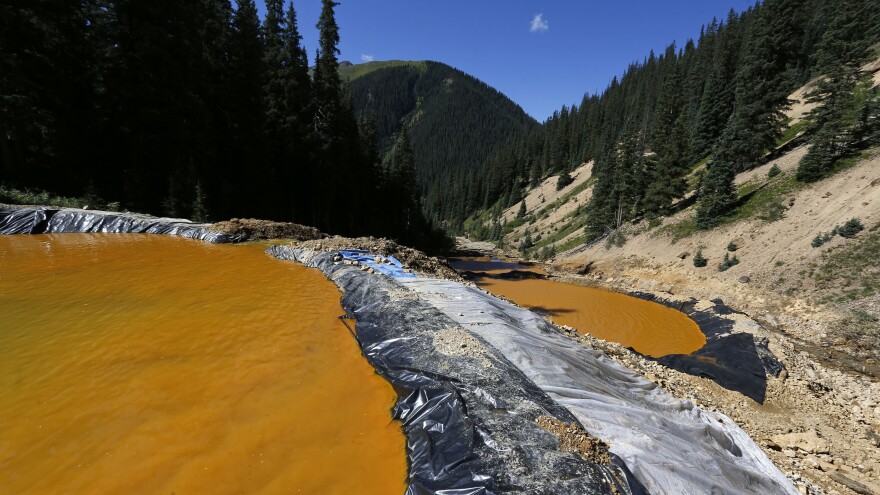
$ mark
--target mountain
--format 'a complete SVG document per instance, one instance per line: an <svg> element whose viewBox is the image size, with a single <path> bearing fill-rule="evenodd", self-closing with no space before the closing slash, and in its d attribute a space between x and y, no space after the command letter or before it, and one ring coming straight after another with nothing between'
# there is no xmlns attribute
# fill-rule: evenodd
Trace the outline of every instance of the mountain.
<svg viewBox="0 0 880 495"><path fill-rule="evenodd" d="M698 39L670 45L661 54L648 53L642 62L631 63L621 77L614 77L603 93L585 96L579 104L561 108L535 133L494 154L478 175L447 191L445 203L467 205L450 211L441 220L450 232L461 233L468 217L481 210L497 224L501 210L518 204L526 186L536 186L546 177L558 174L563 187L576 167L591 161L596 193L577 215L592 239L629 221L671 215L687 193L696 191L698 228L708 229L725 221L737 208L735 176L775 157L767 153L791 134L804 129L815 146L798 167L797 182L812 182L833 173L841 162L880 142L880 96L866 81L868 75L862 65L870 61L880 37L876 21L880 4L870 0L847 0L844 4L814 0L766 0L739 14L732 10L726 20L705 24ZM809 81L820 78L806 99L811 103L823 103L797 128L792 128L784 112L791 104L787 96Z"/></svg>
<svg viewBox="0 0 880 495"><path fill-rule="evenodd" d="M356 114L360 117L375 115L381 150L387 156L393 149L394 140L405 124L410 132L417 166L419 180L424 194L430 197L432 189L442 186L452 171L473 169L482 166L488 157L516 137L532 132L539 127L538 123L506 96L478 79L448 65L431 61L380 61L361 64L340 64L340 73L343 79L348 80Z"/></svg>

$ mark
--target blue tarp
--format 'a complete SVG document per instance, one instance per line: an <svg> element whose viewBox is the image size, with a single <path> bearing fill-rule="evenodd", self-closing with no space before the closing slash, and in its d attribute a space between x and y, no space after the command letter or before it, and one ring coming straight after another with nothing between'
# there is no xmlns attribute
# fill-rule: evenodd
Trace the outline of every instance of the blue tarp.
<svg viewBox="0 0 880 495"><path fill-rule="evenodd" d="M342 256L343 260L356 261L361 265L369 267L386 275L396 278L417 278L414 274L405 271L401 262L392 256L385 256L372 254L368 251L364 250L356 250L340 250L338 255Z"/></svg>

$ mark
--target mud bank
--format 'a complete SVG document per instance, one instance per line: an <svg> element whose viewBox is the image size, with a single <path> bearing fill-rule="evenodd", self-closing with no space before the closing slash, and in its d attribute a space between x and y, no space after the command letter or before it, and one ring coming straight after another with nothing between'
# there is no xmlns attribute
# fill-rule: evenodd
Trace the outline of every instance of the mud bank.
<svg viewBox="0 0 880 495"><path fill-rule="evenodd" d="M531 432L536 412L509 408L518 402L528 404L544 404L558 419L576 419L588 433L609 445L610 452L631 471L630 488L658 493L798 493L789 480L785 478L748 436L726 416L701 410L689 402L677 399L637 374L568 339L537 314L516 307L466 285L446 280L419 278L398 282L381 275L372 275L347 265L333 265L332 255L284 248L273 248L272 255L301 261L320 268L344 291L343 304L358 320L358 336L370 360L394 383L406 378L404 388L438 385L422 381L427 377L454 385L475 434L462 434L462 438L485 438L481 431L489 433L492 442L471 444L474 459L450 470L456 480L481 480L479 486L494 493L510 491L515 486L534 485L533 493L583 493L561 484L559 472L539 469L511 484L511 466L529 466L529 460L517 447L519 441L535 442ZM438 349L450 349L442 335L453 332L481 344L476 354L469 351L452 362ZM451 441L427 436L428 442L415 444L430 453ZM505 425L496 424L497 397L505 397ZM542 446L558 456L558 445ZM426 437L425 433L408 430L408 436ZM498 458L500 449L514 458ZM477 388L490 393L489 402ZM373 349L389 353L392 360ZM423 376L412 382L414 372ZM425 456L413 455L411 463Z"/></svg>

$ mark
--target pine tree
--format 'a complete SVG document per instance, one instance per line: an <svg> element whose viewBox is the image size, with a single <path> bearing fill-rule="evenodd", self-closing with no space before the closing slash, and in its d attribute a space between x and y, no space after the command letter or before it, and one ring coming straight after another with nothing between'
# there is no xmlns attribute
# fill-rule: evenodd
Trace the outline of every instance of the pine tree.
<svg viewBox="0 0 880 495"><path fill-rule="evenodd" d="M517 219L521 219L525 217L526 215L526 203L524 199L520 204L520 207L516 216Z"/></svg>
<svg viewBox="0 0 880 495"><path fill-rule="evenodd" d="M229 163L226 176L227 189L223 196L234 202L233 210L239 213L262 218L273 218L274 177L265 152L266 146L263 132L265 115L264 109L263 86L266 75L260 24L256 7L253 0L236 0L237 6L232 18L232 30L230 38L229 58L230 90L233 97L228 104L233 130L231 137Z"/></svg>
<svg viewBox="0 0 880 495"><path fill-rule="evenodd" d="M734 174L753 167L764 154L774 146L781 134L785 116L782 111L788 106L788 95L792 87L788 51L789 41L780 41L780 33L789 32L793 19L779 14L781 5L789 0L768 0L749 24L744 47L736 76L735 110L727 125L716 154L721 153L726 156L724 162L733 168Z"/></svg>
<svg viewBox="0 0 880 495"><path fill-rule="evenodd" d="M313 79L314 137L316 143L319 166L324 172L317 174L313 185L323 192L321 204L316 206L317 215L313 223L327 230L345 232L350 234L358 232L360 224L357 220L357 206L363 203L363 190L359 188L341 194L328 179L330 170L334 175L355 180L364 178L371 179L360 171L358 159L361 153L357 146L357 125L351 106L350 95L342 84L338 71L338 44L340 39L334 9L339 4L331 0L322 0L322 10L317 26L319 30L319 45Z"/></svg>
<svg viewBox="0 0 880 495"><path fill-rule="evenodd" d="M420 226L421 219L420 198L417 176L415 158L412 148L410 135L408 129L404 127L400 134L395 147L390 179L398 196L397 201L397 213L400 217L399 236L404 237L413 229Z"/></svg>
<svg viewBox="0 0 880 495"><path fill-rule="evenodd" d="M306 212L311 206L303 199L309 197L308 189L311 178L310 153L309 149L311 88L306 52L301 45L301 39L293 3L289 3L285 13L283 0L269 0L266 4L267 12L262 29L265 48L263 60L267 71L264 93L266 117L266 131L271 161L278 179L275 184L280 206L290 219L308 218Z"/></svg>
<svg viewBox="0 0 880 495"><path fill-rule="evenodd" d="M844 0L838 3L834 15L819 45L817 69L822 75L815 87L808 95L808 101L821 104L807 116L812 120L815 131L810 149L799 164L796 176L799 181L812 182L820 179L832 169L836 161L848 150L859 145L852 136L869 123L869 118L859 119L871 105L870 101L876 97L871 88L873 86L862 67L871 55L870 47L876 36L876 9L872 12L867 1L861 0Z"/></svg>
<svg viewBox="0 0 880 495"><path fill-rule="evenodd" d="M708 229L718 225L723 217L731 211L737 199L736 189L734 183L736 162L736 157L731 155L731 151L735 146L725 143L741 134L736 127L729 127L722 140L719 150L708 165L708 169L702 180L699 192L699 200L696 211L696 226L701 229Z"/></svg>
<svg viewBox="0 0 880 495"><path fill-rule="evenodd" d="M671 205L672 201L683 196L687 187L685 177L689 171L688 160L690 155L687 130L687 115L684 109L681 91L682 85L680 72L676 68L667 78L660 92L655 113L653 147L656 154L656 164L646 178L644 209L655 214L663 211ZM674 56L674 52L667 55Z"/></svg>

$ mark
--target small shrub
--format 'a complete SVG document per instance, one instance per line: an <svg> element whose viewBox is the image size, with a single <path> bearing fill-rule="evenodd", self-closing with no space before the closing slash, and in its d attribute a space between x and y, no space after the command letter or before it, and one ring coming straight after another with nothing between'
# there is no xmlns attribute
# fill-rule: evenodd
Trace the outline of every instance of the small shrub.
<svg viewBox="0 0 880 495"><path fill-rule="evenodd" d="M565 172L559 176L557 181L556 188L557 191L561 190L572 183L573 183L573 179L568 172Z"/></svg>
<svg viewBox="0 0 880 495"><path fill-rule="evenodd" d="M703 256L701 248L697 250L693 258L693 265L699 268L707 266L708 260Z"/></svg>
<svg viewBox="0 0 880 495"><path fill-rule="evenodd" d="M864 230L864 227L859 218L853 218L845 223L842 227L839 228L837 233L842 237L847 238L852 238L860 232Z"/></svg>
<svg viewBox="0 0 880 495"><path fill-rule="evenodd" d="M532 238L531 233L527 230L524 237L521 242L519 246L520 252L524 253L534 245Z"/></svg>
<svg viewBox="0 0 880 495"><path fill-rule="evenodd" d="M781 172L781 170L777 164L775 164L769 169L768 173L768 177L771 178L778 176Z"/></svg>
<svg viewBox="0 0 880 495"><path fill-rule="evenodd" d="M811 241L811 245L814 249L820 247L831 240L838 235L847 239L855 237L860 232L864 230L864 227L859 218L853 218L848 221L842 226L836 226L829 232L817 234L815 238Z"/></svg>
<svg viewBox="0 0 880 495"><path fill-rule="evenodd" d="M768 205L765 211L759 215L759 218L765 221L770 222L774 222L780 220L784 217L785 208L782 204L778 203L772 203Z"/></svg>
<svg viewBox="0 0 880 495"><path fill-rule="evenodd" d="M738 250L738 246L734 241L730 241L726 249L730 252L734 252Z"/></svg>
<svg viewBox="0 0 880 495"><path fill-rule="evenodd" d="M657 217L650 219L648 224L648 228L651 229L658 227L662 225L663 221L661 218Z"/></svg>
<svg viewBox="0 0 880 495"><path fill-rule="evenodd" d="M718 271L723 272L736 265L739 264L739 261L735 254L731 259L726 252L724 258L718 267Z"/></svg>
<svg viewBox="0 0 880 495"><path fill-rule="evenodd" d="M625 235L620 230L616 230L609 235L606 241L605 246L606 249L610 249L612 247L621 247L626 244L627 239Z"/></svg>

